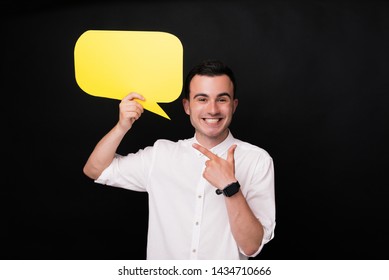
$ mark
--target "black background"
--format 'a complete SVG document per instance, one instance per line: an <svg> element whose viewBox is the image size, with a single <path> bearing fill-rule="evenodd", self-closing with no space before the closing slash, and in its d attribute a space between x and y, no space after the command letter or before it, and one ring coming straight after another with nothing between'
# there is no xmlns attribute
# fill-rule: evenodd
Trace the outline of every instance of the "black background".
<svg viewBox="0 0 389 280"><path fill-rule="evenodd" d="M184 46L184 73L204 58L222 59L235 70L238 82L239 105L231 128L234 136L266 149L274 159L276 175L277 224L274 238L256 258L261 259L387 259L389 246L388 233L388 145L389 4L384 1L240 1L91 1L42 3L33 1L28 4L12 3L2 10L2 80L1 84L3 132L2 137L2 197L0 259L145 259L147 220L147 194L106 187L94 183L82 173L82 167L96 143L117 122L119 101L90 96L82 91L75 82L73 53L76 40L87 30L119 30L162 31L175 34ZM146 111L123 141L118 152L128 153L153 143L157 138L179 139L193 136L193 130L179 100L168 104L160 104L172 120L168 120Z"/></svg>

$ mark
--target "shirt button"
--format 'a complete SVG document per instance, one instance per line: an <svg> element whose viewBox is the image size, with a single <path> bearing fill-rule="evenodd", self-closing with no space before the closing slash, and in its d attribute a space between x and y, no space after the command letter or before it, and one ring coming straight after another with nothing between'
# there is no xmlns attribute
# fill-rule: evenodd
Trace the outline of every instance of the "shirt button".
<svg viewBox="0 0 389 280"><path fill-rule="evenodd" d="M196 251L196 249L193 249L192 252L195 253Z"/></svg>
<svg viewBox="0 0 389 280"><path fill-rule="evenodd" d="M201 199L202 197L202 195L198 195L198 198Z"/></svg>
<svg viewBox="0 0 389 280"><path fill-rule="evenodd" d="M199 225L199 222L194 223L197 225Z"/></svg>

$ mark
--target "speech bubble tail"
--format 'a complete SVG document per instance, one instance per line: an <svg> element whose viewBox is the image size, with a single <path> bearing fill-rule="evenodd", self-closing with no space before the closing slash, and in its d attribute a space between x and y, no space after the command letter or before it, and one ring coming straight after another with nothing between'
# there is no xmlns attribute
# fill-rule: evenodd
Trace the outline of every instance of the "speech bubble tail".
<svg viewBox="0 0 389 280"><path fill-rule="evenodd" d="M145 109L161 116L170 120L171 120L170 118L165 112L159 105L158 103L149 101L150 102L145 102L138 100L136 100L140 102L144 108Z"/></svg>

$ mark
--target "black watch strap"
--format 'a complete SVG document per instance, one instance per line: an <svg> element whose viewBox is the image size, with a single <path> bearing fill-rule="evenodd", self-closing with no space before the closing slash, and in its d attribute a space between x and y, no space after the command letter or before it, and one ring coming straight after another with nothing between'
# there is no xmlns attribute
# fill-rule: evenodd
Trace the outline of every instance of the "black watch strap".
<svg viewBox="0 0 389 280"><path fill-rule="evenodd" d="M236 182L234 182L226 186L223 190L217 189L216 190L216 194L219 194L217 195L223 194L227 197L231 197L232 196L238 192L240 188L240 185L238 181Z"/></svg>

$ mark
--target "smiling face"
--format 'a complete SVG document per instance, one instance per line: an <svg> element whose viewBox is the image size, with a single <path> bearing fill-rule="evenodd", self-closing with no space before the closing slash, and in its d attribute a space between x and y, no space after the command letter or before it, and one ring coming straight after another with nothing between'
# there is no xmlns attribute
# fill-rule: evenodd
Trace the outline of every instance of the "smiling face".
<svg viewBox="0 0 389 280"><path fill-rule="evenodd" d="M190 116L191 123L195 129L197 142L209 149L221 143L228 135L228 128L232 120L233 113L234 113L238 104L238 100L234 98L234 92L233 83L227 75L211 76L199 75L195 75L192 79L189 86L190 90L189 99L183 99L183 104L185 112Z"/></svg>

